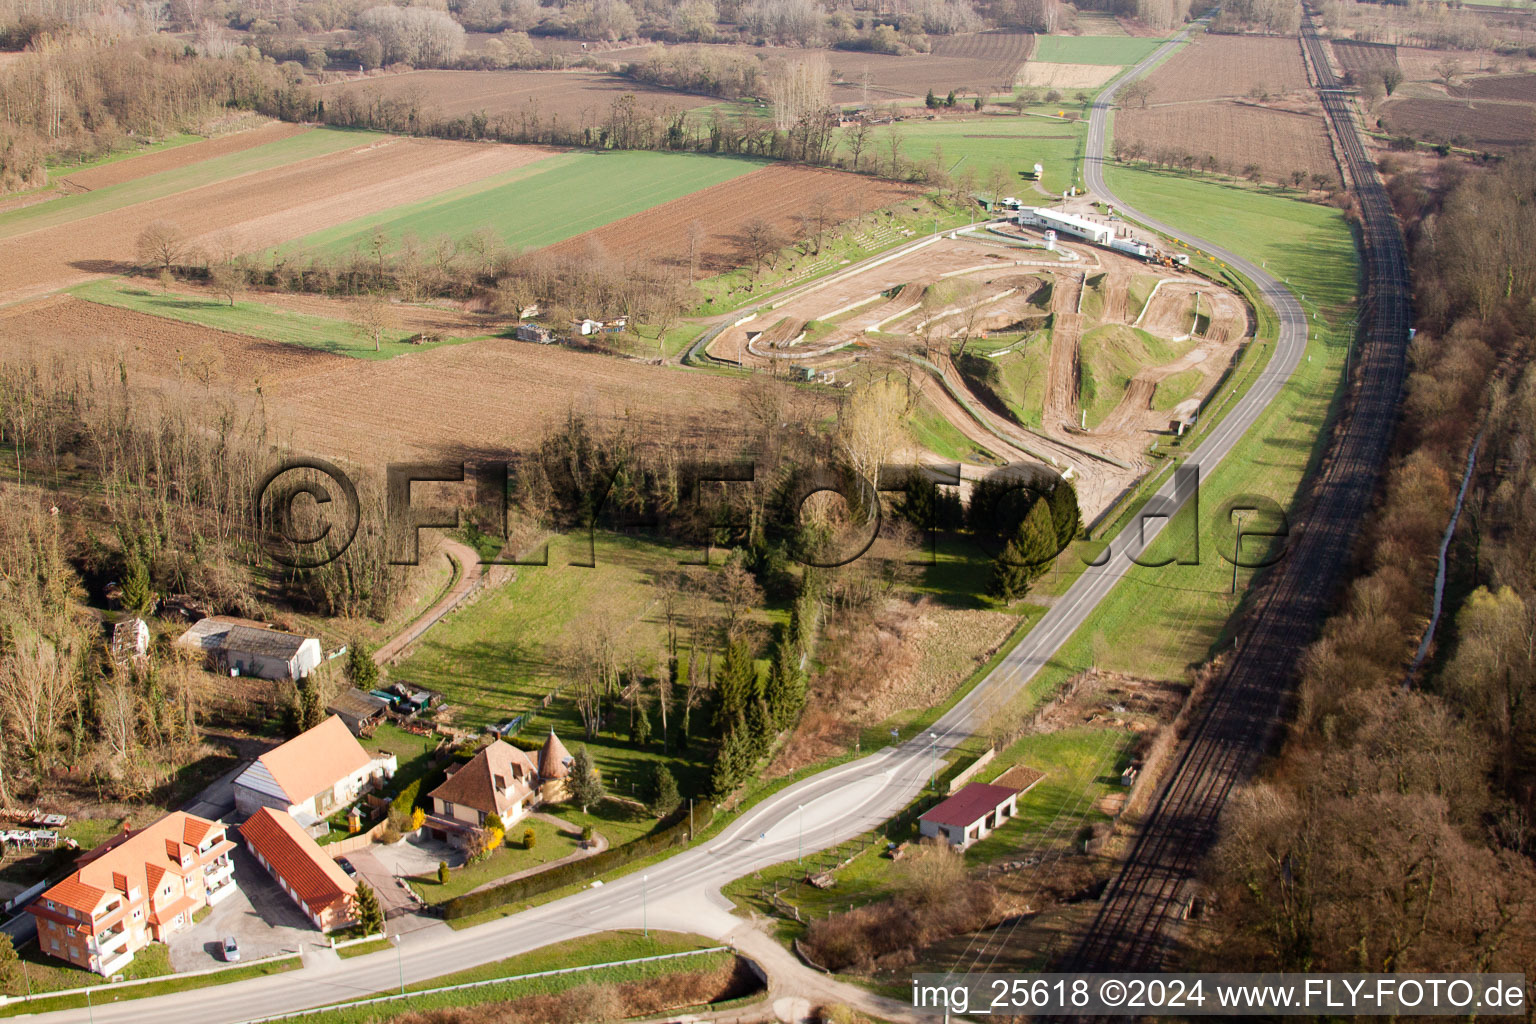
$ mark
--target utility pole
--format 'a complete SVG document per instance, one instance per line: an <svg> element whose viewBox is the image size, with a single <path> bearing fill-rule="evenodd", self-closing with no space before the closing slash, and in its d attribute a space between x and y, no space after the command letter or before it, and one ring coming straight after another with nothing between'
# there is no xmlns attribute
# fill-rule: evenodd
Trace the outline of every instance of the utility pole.
<svg viewBox="0 0 1536 1024"><path fill-rule="evenodd" d="M643 938L648 938L647 894L647 888L648 874L642 874L641 880L642 884L642 926Z"/></svg>
<svg viewBox="0 0 1536 1024"><path fill-rule="evenodd" d="M401 938L399 933L390 936L390 940L397 950L397 964L399 972L400 992L401 997L405 995L405 982L403 974L403 958Z"/></svg>
<svg viewBox="0 0 1536 1024"><path fill-rule="evenodd" d="M1241 510L1233 512L1237 527L1237 531L1234 546L1233 571L1231 593L1235 596L1236 592L1243 523L1250 510Z"/></svg>
<svg viewBox="0 0 1536 1024"><path fill-rule="evenodd" d="M937 736L935 732L930 731L931 768L930 787L936 789L936 772L937 750L936 744Z"/></svg>

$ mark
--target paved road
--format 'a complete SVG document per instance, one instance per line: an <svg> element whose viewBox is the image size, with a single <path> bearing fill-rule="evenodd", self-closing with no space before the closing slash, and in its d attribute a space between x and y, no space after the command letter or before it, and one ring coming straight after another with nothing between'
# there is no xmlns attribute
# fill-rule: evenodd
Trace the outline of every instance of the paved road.
<svg viewBox="0 0 1536 1024"><path fill-rule="evenodd" d="M586 934L644 924L722 938L741 933L742 924L719 891L724 884L760 868L830 846L874 828L908 804L924 788L934 763L976 731L1050 660L1118 581L1186 499L1169 481L1148 503L1148 515L1111 541L1103 565L1087 570L997 667L924 735L806 779L762 802L714 839L647 870L548 905L459 932L439 926L405 935L399 950L355 958L341 975L290 974L96 1009L95 1024L150 1024L177 1019L226 1024L388 989L398 984L401 966L408 981L425 979ZM1163 224L1120 201L1106 187L1101 174L1111 89L1094 105L1090 126L1084 179L1090 189L1133 218L1194 244L1246 274L1278 313L1281 331L1265 372L1187 462L1208 476L1262 413L1300 363L1307 338L1306 314L1293 295L1262 269L1232 253ZM1136 67L1139 75L1184 38L1182 34ZM52 1022L78 1018L80 1014L50 1014L36 1019Z"/></svg>

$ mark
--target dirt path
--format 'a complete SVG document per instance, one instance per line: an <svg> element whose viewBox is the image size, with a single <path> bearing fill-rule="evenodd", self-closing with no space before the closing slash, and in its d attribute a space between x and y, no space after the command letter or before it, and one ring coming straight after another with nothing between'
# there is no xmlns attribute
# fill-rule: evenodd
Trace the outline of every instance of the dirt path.
<svg viewBox="0 0 1536 1024"><path fill-rule="evenodd" d="M379 665L391 664L417 639L477 590L488 576L487 567L480 565L478 553L461 542L445 537L442 539L446 556L454 563L457 576L448 591L430 608L374 653L374 662Z"/></svg>

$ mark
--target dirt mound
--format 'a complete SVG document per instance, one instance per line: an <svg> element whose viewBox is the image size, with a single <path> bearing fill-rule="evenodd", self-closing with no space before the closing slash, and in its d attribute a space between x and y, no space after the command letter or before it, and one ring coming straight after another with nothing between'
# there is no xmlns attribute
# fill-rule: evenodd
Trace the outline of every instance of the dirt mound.
<svg viewBox="0 0 1536 1024"><path fill-rule="evenodd" d="M1048 430L1059 430L1065 425L1076 425L1078 418L1080 379L1079 349L1083 327L1083 316L1074 312L1059 312L1054 315L1047 380L1044 423Z"/></svg>

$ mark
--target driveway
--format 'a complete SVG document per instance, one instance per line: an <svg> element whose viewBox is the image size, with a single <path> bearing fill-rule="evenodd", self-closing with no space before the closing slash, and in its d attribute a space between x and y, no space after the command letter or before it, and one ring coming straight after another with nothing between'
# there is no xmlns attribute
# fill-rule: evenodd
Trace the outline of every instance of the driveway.
<svg viewBox="0 0 1536 1024"><path fill-rule="evenodd" d="M233 853L238 891L224 899L200 922L171 939L169 944L172 967L177 972L223 965L221 942L226 935L236 936L243 962L289 952L301 952L301 944L326 941L322 935L243 846L238 845Z"/></svg>
<svg viewBox="0 0 1536 1024"><path fill-rule="evenodd" d="M462 866L465 859L465 853L445 842L431 839L423 828L418 834L409 836L394 844L375 844L368 848L389 875L405 877L435 873L440 862L446 862L452 867Z"/></svg>
<svg viewBox="0 0 1536 1024"><path fill-rule="evenodd" d="M393 919L416 909L417 905L401 879L396 876L390 865L380 859L376 852L389 847L374 846L347 854L346 858L356 870L358 879L367 883L377 894L381 907L387 918Z"/></svg>

